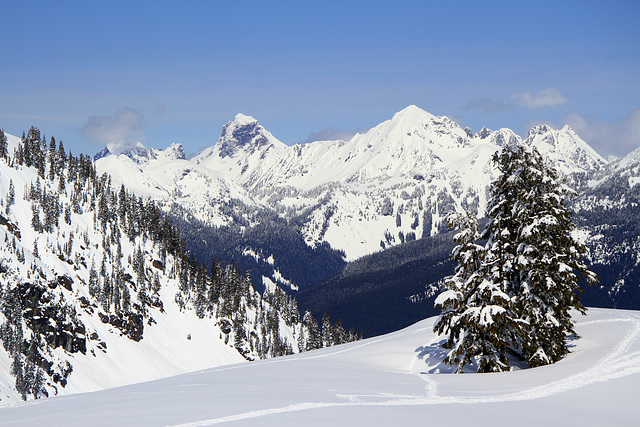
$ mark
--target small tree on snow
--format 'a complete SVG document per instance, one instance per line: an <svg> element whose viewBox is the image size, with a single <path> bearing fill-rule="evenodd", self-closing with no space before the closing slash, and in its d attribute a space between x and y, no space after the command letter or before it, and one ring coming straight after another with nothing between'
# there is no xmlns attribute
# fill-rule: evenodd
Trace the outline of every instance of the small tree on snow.
<svg viewBox="0 0 640 427"><path fill-rule="evenodd" d="M322 319L322 341L324 347L329 347L334 345L333 337L334 333L333 330L333 326L331 323L329 312L325 312Z"/></svg>
<svg viewBox="0 0 640 427"><path fill-rule="evenodd" d="M4 129L0 129L0 159L7 159L8 157L8 140L3 130Z"/></svg>
<svg viewBox="0 0 640 427"><path fill-rule="evenodd" d="M306 339L305 346L305 351L308 351L322 348L323 347L321 330L316 320L308 309L303 316L304 334Z"/></svg>
<svg viewBox="0 0 640 427"><path fill-rule="evenodd" d="M555 362L568 353L566 342L566 334L575 333L569 312L572 308L584 313L585 309L579 302L578 272L592 282L597 279L580 259L586 255L586 248L571 237L574 227L564 201L570 191L560 182L557 172L546 164L538 151L516 146L506 148L492 158L502 174L491 185L490 192L492 197L488 205L489 222L482 234L478 235L475 219L467 215L450 216L449 223L460 231L455 238L458 244L451 255L459 263L455 274L446 280L446 290L436 300L436 307L443 311L433 328L435 332L448 335L446 347L451 349L444 362L458 365L457 373L475 357L480 372L508 370L510 366L505 354L509 350L518 350L531 367ZM484 247L474 243L480 239L485 240Z"/></svg>
<svg viewBox="0 0 640 427"><path fill-rule="evenodd" d="M15 202L15 188L12 179L10 179L8 192L6 200L6 213L8 216L10 209L11 205Z"/></svg>

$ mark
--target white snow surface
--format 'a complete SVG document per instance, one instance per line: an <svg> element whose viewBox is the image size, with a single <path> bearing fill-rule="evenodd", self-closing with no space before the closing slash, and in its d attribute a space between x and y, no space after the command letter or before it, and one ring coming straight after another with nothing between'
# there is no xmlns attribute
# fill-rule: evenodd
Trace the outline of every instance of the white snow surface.
<svg viewBox="0 0 640 427"><path fill-rule="evenodd" d="M0 409L0 426L94 425L179 426L239 425L262 426L303 425L308 426L344 425L355 426L426 425L468 426L473 425L548 425L635 426L640 416L640 409L636 401L640 393L640 312L591 308L586 316L576 315L577 331L581 338L571 341L571 353L556 364L530 369L488 374L452 374L450 368L440 363L445 354L439 345L441 339L432 332L434 318L426 319L398 332L353 343L282 358L217 367L154 381L100 391L12 404Z"/></svg>

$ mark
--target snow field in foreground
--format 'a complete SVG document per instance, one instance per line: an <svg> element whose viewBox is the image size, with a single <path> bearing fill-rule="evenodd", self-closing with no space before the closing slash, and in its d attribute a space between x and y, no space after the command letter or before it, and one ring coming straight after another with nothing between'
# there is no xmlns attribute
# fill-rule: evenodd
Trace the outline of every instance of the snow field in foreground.
<svg viewBox="0 0 640 427"><path fill-rule="evenodd" d="M541 425L636 425L640 412L635 400L640 393L640 312L616 310L590 309L587 316L576 317L579 339L572 341L571 354L556 364L539 368L492 374L445 374L451 369L440 364L443 354L437 345L440 339L432 333L433 317L398 332L353 343L287 357L208 369L165 379L95 392L21 403L0 409L0 425L143 425L202 426L218 424L247 425L445 425Z"/></svg>

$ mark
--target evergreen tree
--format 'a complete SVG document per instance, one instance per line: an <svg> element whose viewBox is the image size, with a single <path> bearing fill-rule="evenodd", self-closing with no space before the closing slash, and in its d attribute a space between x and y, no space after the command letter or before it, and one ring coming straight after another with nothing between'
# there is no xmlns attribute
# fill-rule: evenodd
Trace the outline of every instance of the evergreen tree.
<svg viewBox="0 0 640 427"><path fill-rule="evenodd" d="M120 220L120 222L123 226L125 224L127 207L127 196L126 191L124 185L121 186L118 198L118 203L117 214Z"/></svg>
<svg viewBox="0 0 640 427"><path fill-rule="evenodd" d="M306 339L306 351L322 348L322 337L320 329L318 324L314 316L307 310L304 315L303 320L304 328Z"/></svg>
<svg viewBox="0 0 640 427"><path fill-rule="evenodd" d="M233 322L234 347L243 353L247 352L246 345L246 341L247 337L242 316L236 316Z"/></svg>
<svg viewBox="0 0 640 427"><path fill-rule="evenodd" d="M161 284L160 279L158 274L156 274L151 285L151 290L154 296L159 296L159 292L161 288Z"/></svg>
<svg viewBox="0 0 640 427"><path fill-rule="evenodd" d="M348 333L348 342L354 342L360 339L362 339L361 338L356 331L354 326L351 326Z"/></svg>
<svg viewBox="0 0 640 427"><path fill-rule="evenodd" d="M8 141L3 129L0 129L0 158L3 159L8 160Z"/></svg>
<svg viewBox="0 0 640 427"><path fill-rule="evenodd" d="M98 273L95 268L95 262L92 260L89 276L89 292L92 297L98 298L100 292L100 288L99 279Z"/></svg>
<svg viewBox="0 0 640 427"><path fill-rule="evenodd" d="M29 130L27 134L26 138L23 138L23 152L24 164L28 167L32 166L37 163L38 152L40 151L39 143L40 137L40 132L38 128L32 126Z"/></svg>
<svg viewBox="0 0 640 427"><path fill-rule="evenodd" d="M586 249L572 237L573 226L569 211L563 204L570 191L561 183L557 172L546 164L536 149L530 150L520 146L506 148L492 158L502 174L490 186L491 198L487 207L489 221L483 233L478 233L475 218L468 214L454 214L449 217L449 225L459 230L454 239L458 243L451 255L458 263L455 274L445 281L446 290L436 298L436 307L441 309L441 314L434 326L434 332L448 335L445 347L451 349L444 362L457 365L457 373L475 358L480 372L509 370L510 366L506 354L519 351L531 367L555 362L567 353L566 335L575 333L569 311L575 309L583 313L585 309L579 302L578 272L592 283L596 278L580 259L586 255ZM486 241L483 247L476 241Z"/></svg>
<svg viewBox="0 0 640 427"><path fill-rule="evenodd" d="M39 399L42 394L43 394L44 386L46 383L44 371L39 367L37 367L36 370L33 383L31 388L31 392L35 399Z"/></svg>
<svg viewBox="0 0 640 427"><path fill-rule="evenodd" d="M210 285L208 291L208 298L211 303L217 303L220 295L220 288L222 277L222 268L220 263L215 256L212 261L210 276Z"/></svg>
<svg viewBox="0 0 640 427"><path fill-rule="evenodd" d="M348 336L342 325L341 320L337 317L336 323L333 329L333 339L334 345L339 345L348 342Z"/></svg>
<svg viewBox="0 0 640 427"><path fill-rule="evenodd" d="M58 144L57 157L57 165L59 169L60 170L64 170L67 165L67 157L62 140L60 140Z"/></svg>
<svg viewBox="0 0 640 427"><path fill-rule="evenodd" d="M573 192L561 182L558 172L546 163L538 151L520 146L515 146L496 154L493 159L501 173L491 187L492 199L487 208L490 220L482 236L495 243L504 236L508 236L509 242L502 250L502 256L507 261L504 273L508 292L512 296L515 314L527 324L526 330L513 345L522 349L522 355L532 367L556 362L567 353L566 335L575 333L569 310L575 309L584 314L586 310L579 301L578 273L591 282L598 280L582 261L587 254L586 247L575 240L571 233L575 228L571 218L571 212L563 203Z"/></svg>
<svg viewBox="0 0 640 427"><path fill-rule="evenodd" d="M32 202L31 209L32 207L32 219L31 223L32 227L35 231L39 233L42 232L42 224L40 220L40 209L36 202Z"/></svg>
<svg viewBox="0 0 640 427"><path fill-rule="evenodd" d="M33 246L33 252L32 250L33 255L35 258L39 258L38 244L38 240L37 237L34 241Z"/></svg>
<svg viewBox="0 0 640 427"><path fill-rule="evenodd" d="M13 361L11 365L11 374L15 376L16 380L15 383L15 387L16 391L20 394L23 400L27 400L28 390L28 386L25 379L24 372L24 364L22 356L19 352L14 357Z"/></svg>
<svg viewBox="0 0 640 427"><path fill-rule="evenodd" d="M69 182L71 183L76 181L77 177L77 164L76 160L72 155L70 152L68 158L67 177ZM62 148L62 152L64 155L64 148ZM62 145L62 143L60 140L60 145ZM64 156L65 158L66 160L66 156Z"/></svg>
<svg viewBox="0 0 640 427"><path fill-rule="evenodd" d="M12 206L15 201L15 188L12 179L10 179L8 192L6 202L6 212L8 215L11 206Z"/></svg>
<svg viewBox="0 0 640 427"><path fill-rule="evenodd" d="M98 205L98 209L97 218L100 223L103 230L107 229L106 228L106 224L109 219L109 215L108 198L104 192L100 197Z"/></svg>
<svg viewBox="0 0 640 427"><path fill-rule="evenodd" d="M120 275L121 274L117 273L113 284L113 288L112 292L113 296L112 300L113 300L114 311L118 314L122 309L121 285L122 286L120 279Z"/></svg>
<svg viewBox="0 0 640 427"><path fill-rule="evenodd" d="M69 205L67 204L66 203L64 210L64 220L66 224L70 225L71 223L71 210Z"/></svg>
<svg viewBox="0 0 640 427"><path fill-rule="evenodd" d="M113 287L110 276L106 273L103 277L103 283L102 290L100 295L101 301L102 306L105 312L110 312L112 300Z"/></svg>
<svg viewBox="0 0 640 427"><path fill-rule="evenodd" d="M49 160L49 172L48 176L50 181L54 181L53 180L57 172L58 165L56 160L57 156L55 138L51 137L49 148L48 156Z"/></svg>
<svg viewBox="0 0 640 427"><path fill-rule="evenodd" d="M206 288L206 280L205 275L200 267L196 273L195 286L195 293L194 306L196 314L199 318L204 318L206 311L207 307Z"/></svg>
<svg viewBox="0 0 640 427"><path fill-rule="evenodd" d="M329 313L325 312L322 319L322 341L324 347L329 347L334 345L333 337L334 333L333 330L333 326L331 322Z"/></svg>
<svg viewBox="0 0 640 427"><path fill-rule="evenodd" d="M63 171L60 171L59 175L58 188L58 192L59 194L63 194L65 193L66 185L66 181L65 176Z"/></svg>
<svg viewBox="0 0 640 427"><path fill-rule="evenodd" d="M40 140L36 139L32 142L34 143L33 147L34 149L32 153L34 157L33 160L33 164L36 168L40 177L44 178L45 174L46 158L46 142L44 134Z"/></svg>

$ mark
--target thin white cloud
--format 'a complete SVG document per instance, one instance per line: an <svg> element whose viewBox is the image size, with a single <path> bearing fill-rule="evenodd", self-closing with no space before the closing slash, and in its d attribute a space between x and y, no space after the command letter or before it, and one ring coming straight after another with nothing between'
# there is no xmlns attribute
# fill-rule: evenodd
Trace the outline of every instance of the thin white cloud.
<svg viewBox="0 0 640 427"><path fill-rule="evenodd" d="M111 116L89 116L84 126L81 130L82 134L92 142L97 144L106 145L111 149L133 146L135 143L144 139L144 134L143 130L145 123L143 113L132 108L127 107L117 111Z"/></svg>
<svg viewBox="0 0 640 427"><path fill-rule="evenodd" d="M481 111L487 113L494 113L502 111L508 111L514 108L512 104L502 102L498 102L491 99L487 97L483 97L467 103L463 108L463 110L472 110Z"/></svg>
<svg viewBox="0 0 640 427"><path fill-rule="evenodd" d="M559 93L557 89L553 88L547 88L534 93L527 91L520 93L515 93L511 95L511 99L517 102L521 106L528 108L536 108L549 107L563 104L567 102L566 98Z"/></svg>

